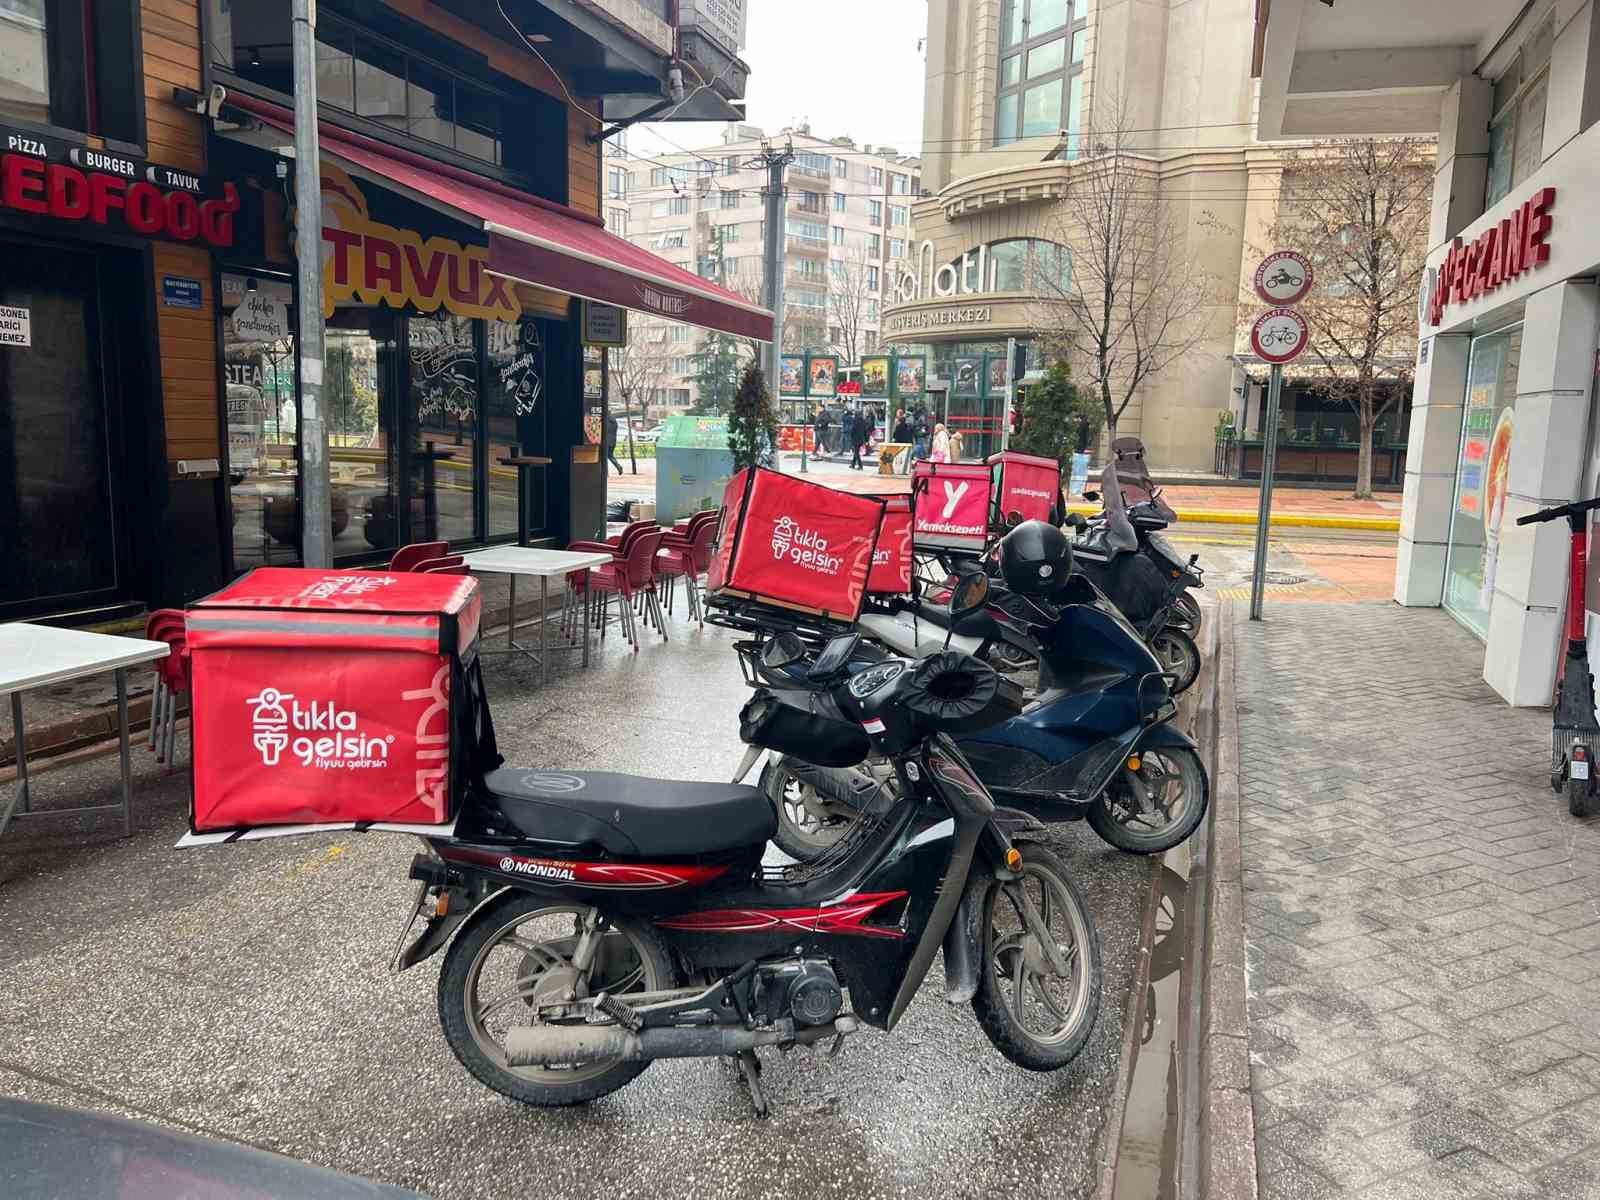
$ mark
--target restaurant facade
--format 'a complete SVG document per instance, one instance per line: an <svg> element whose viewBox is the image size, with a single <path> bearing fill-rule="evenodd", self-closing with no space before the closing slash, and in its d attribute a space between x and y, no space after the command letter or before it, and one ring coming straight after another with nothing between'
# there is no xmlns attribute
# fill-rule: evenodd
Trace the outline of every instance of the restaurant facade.
<svg viewBox="0 0 1600 1200"><path fill-rule="evenodd" d="M296 255L305 243L295 209L289 6L276 0L20 1L0 19L0 471L10 472L10 495L0 495L0 543L13 567L0 587L0 617L93 618L186 602L254 565L297 563L301 544ZM316 249L324 269L322 395L327 418L334 564L372 565L410 541L444 540L459 548L518 538L554 546L604 530L605 349L627 308L770 339L770 314L605 232L599 217L602 132L671 102L673 62L692 54L705 70L736 49L715 31L674 28L667 3L634 5L631 25L559 4L520 0L504 22L495 7L411 0L324 0L317 27L322 200ZM684 103L683 115L728 118L742 74Z"/></svg>
<svg viewBox="0 0 1600 1200"><path fill-rule="evenodd" d="M1520 6L1440 6L1407 0L1386 4L1382 22L1357 4L1323 5L1278 0L1258 19L1256 69L1261 82L1261 136L1436 133L1439 141L1428 268L1418 301L1420 328L1394 597L1410 606L1441 606L1483 642L1483 678L1511 704L1541 706L1551 703L1568 594L1568 529L1564 521L1519 528L1516 519L1545 507L1597 494L1600 484L1594 392L1600 342L1600 231L1583 211L1592 184L1600 184L1600 15L1592 0L1539 0ZM1373 29L1405 29L1404 45L1372 39ZM1596 636L1597 587L1590 581L1589 637Z"/></svg>

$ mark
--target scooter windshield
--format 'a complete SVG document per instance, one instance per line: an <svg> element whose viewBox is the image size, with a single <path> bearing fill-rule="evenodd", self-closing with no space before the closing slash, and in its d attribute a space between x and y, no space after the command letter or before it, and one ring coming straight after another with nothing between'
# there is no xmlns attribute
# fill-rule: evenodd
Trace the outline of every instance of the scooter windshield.
<svg viewBox="0 0 1600 1200"><path fill-rule="evenodd" d="M1115 464L1109 462L1103 470L1101 496L1106 518L1106 546L1115 551L1135 551L1138 546L1137 536L1128 517L1122 492L1122 487Z"/></svg>

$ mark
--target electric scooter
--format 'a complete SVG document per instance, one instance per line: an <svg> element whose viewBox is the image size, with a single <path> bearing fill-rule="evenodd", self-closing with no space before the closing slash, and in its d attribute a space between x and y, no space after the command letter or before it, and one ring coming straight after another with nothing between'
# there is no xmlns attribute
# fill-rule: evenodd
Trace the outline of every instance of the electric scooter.
<svg viewBox="0 0 1600 1200"><path fill-rule="evenodd" d="M1551 786L1558 794L1566 786L1569 813L1580 818L1589 815L1595 788L1593 765L1596 750L1600 748L1600 724L1596 720L1593 676L1587 656L1585 629L1587 554L1587 513L1600 507L1600 497L1546 509L1517 519L1520 526L1566 518L1570 528L1570 580L1567 623L1567 644L1555 698L1552 733Z"/></svg>

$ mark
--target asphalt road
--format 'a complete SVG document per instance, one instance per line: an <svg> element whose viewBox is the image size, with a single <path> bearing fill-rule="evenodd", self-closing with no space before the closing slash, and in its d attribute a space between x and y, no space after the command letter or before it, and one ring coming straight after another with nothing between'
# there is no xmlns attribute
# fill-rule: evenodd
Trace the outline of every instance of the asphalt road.
<svg viewBox="0 0 1600 1200"><path fill-rule="evenodd" d="M457 1064L438 1029L435 995L439 957L399 977L386 970L412 886L404 876L417 843L389 835L302 838L188 851L170 849L186 825L184 787L138 752L137 834L120 841L106 825L50 833L43 822L0 838L0 970L8 1017L0 1026L0 1093L115 1111L232 1139L450 1199L518 1195L640 1197L984 1196L1003 1191L1068 1198L1092 1193L1135 957L1139 909L1149 863L1110 850L1083 825L1058 827L1059 848L1075 868L1100 930L1105 977L1100 1019L1089 1046L1069 1069L1037 1076L1013 1067L989 1046L969 1010L945 1005L939 964L895 1033L853 1036L840 1058L768 1056L765 1079L775 1116L758 1123L733 1072L719 1061L659 1062L621 1092L581 1109L539 1112L484 1089ZM591 672L569 672L541 692L533 666L497 658L487 671L501 748L511 763L614 769L682 778L724 779L739 755L735 715L745 694L725 632L687 632L680 616L670 645L651 640L637 656L613 637ZM36 775L37 804L63 806L113 791L114 757Z"/></svg>

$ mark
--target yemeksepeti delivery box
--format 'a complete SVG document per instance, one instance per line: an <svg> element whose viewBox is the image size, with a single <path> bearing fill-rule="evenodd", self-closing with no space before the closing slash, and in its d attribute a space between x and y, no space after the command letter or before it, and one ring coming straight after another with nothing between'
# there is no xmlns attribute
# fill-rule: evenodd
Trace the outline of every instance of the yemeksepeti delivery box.
<svg viewBox="0 0 1600 1200"><path fill-rule="evenodd" d="M987 462L995 469L999 513L1003 520L1015 513L1024 521L1033 520L1051 521L1056 512L1060 491L1060 467L1054 459L1007 450L991 456Z"/></svg>
<svg viewBox="0 0 1600 1200"><path fill-rule="evenodd" d="M854 622L860 613L883 512L883 500L839 491L760 467L738 472L726 487L707 587L712 597L725 595L804 612L832 620Z"/></svg>
<svg viewBox="0 0 1600 1200"><path fill-rule="evenodd" d="M288 824L346 822L449 823L483 738L492 746L476 653L482 602L475 579L463 576L260 567L187 611L187 639L192 665L194 796L194 831Z"/></svg>
<svg viewBox="0 0 1600 1200"><path fill-rule="evenodd" d="M918 549L982 551L988 540L992 499L992 469L987 463L937 463L926 459L918 462L913 473L914 520L913 525L914 544Z"/></svg>
<svg viewBox="0 0 1600 1200"><path fill-rule="evenodd" d="M884 497L884 508L867 588L868 594L908 594L911 590L913 573L912 508L910 495L899 494Z"/></svg>

